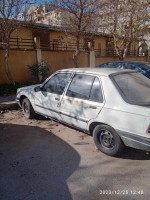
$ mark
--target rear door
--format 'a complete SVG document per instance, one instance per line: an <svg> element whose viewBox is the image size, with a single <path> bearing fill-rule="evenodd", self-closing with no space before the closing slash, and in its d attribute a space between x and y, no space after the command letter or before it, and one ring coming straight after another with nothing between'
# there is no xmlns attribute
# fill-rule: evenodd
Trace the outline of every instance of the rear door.
<svg viewBox="0 0 150 200"><path fill-rule="evenodd" d="M66 93L63 97L61 104L61 108L60 109L62 117L65 122L78 127L82 129L86 129L87 123L92 119L96 118L102 108L104 104L104 101L99 77L90 75L80 74L75 74L70 84Z"/></svg>

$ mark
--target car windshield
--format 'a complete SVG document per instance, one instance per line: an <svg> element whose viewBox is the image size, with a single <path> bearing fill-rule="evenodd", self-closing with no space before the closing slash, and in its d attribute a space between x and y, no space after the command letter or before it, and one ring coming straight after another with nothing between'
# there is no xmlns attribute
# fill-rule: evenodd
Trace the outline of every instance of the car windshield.
<svg viewBox="0 0 150 200"><path fill-rule="evenodd" d="M123 72L125 73L121 73L113 75L112 76L113 81L119 90L120 94L121 94L125 101L131 104L140 105L145 105L149 106L150 104L150 79L149 79L144 76L140 74L135 72L127 73Z"/></svg>

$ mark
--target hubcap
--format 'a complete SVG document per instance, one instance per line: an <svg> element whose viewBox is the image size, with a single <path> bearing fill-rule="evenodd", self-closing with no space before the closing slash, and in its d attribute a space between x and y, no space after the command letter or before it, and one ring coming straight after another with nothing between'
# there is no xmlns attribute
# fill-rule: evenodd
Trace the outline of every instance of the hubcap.
<svg viewBox="0 0 150 200"><path fill-rule="evenodd" d="M114 140L113 136L110 132L106 130L102 130L99 135L99 140L102 145L103 146L109 148L115 147L114 146Z"/></svg>

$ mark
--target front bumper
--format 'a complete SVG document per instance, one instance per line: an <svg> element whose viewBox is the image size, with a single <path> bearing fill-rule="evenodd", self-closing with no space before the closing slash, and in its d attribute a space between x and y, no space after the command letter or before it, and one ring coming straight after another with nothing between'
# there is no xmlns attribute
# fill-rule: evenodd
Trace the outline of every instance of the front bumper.
<svg viewBox="0 0 150 200"><path fill-rule="evenodd" d="M15 100L17 104L18 102L18 104L21 108L21 106L19 98L18 99L17 96Z"/></svg>

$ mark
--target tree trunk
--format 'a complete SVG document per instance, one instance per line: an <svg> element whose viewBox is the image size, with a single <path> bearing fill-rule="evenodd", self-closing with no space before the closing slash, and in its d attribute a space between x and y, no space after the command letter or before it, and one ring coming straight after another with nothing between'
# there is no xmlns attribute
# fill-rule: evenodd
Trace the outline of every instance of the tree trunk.
<svg viewBox="0 0 150 200"><path fill-rule="evenodd" d="M79 51L79 43L80 39L77 35L76 42L76 51L74 57L74 67L77 68L78 68L78 57L80 52Z"/></svg>
<svg viewBox="0 0 150 200"><path fill-rule="evenodd" d="M124 60L123 57L123 53L120 51L119 50L115 45L115 49L120 61Z"/></svg>
<svg viewBox="0 0 150 200"><path fill-rule="evenodd" d="M77 68L78 68L78 57L79 53L77 49L74 56L74 67Z"/></svg>
<svg viewBox="0 0 150 200"><path fill-rule="evenodd" d="M123 54L122 58L123 56L123 59L124 61L127 55L128 48L127 46L124 50Z"/></svg>
<svg viewBox="0 0 150 200"><path fill-rule="evenodd" d="M11 74L8 63L9 53L9 46L7 45L5 49L4 62L5 71L10 83L14 85L15 85L15 83Z"/></svg>
<svg viewBox="0 0 150 200"><path fill-rule="evenodd" d="M122 61L124 60L123 53L122 51L118 56L119 56L119 60Z"/></svg>
<svg viewBox="0 0 150 200"><path fill-rule="evenodd" d="M124 47L123 57L122 55L123 59L124 60L127 56L128 48L130 51L131 47L131 40L128 44L127 42L125 49Z"/></svg>

